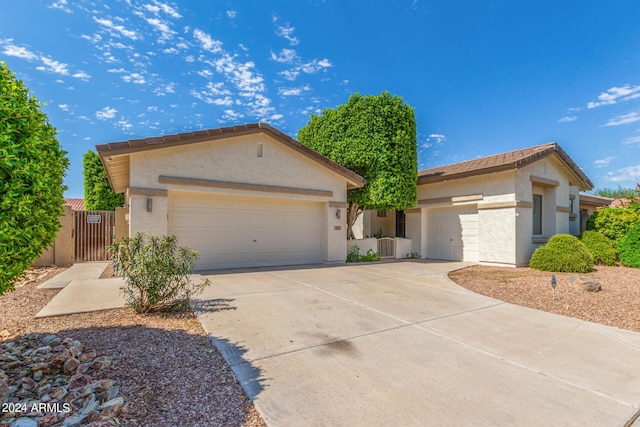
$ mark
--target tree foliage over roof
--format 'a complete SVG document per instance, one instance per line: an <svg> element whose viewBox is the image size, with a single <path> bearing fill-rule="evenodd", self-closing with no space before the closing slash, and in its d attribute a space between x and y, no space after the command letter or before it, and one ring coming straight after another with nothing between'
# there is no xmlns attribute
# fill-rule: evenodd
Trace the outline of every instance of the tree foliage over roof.
<svg viewBox="0 0 640 427"><path fill-rule="evenodd" d="M297 133L299 141L323 155L364 177L368 182L363 188L350 190L348 196L349 203L365 209L380 209L401 210L415 206L416 200L417 165L416 124L413 108L403 102L402 98L385 91L378 96L353 94L346 103L334 109L326 109L319 115L312 115L310 122Z"/></svg>
<svg viewBox="0 0 640 427"><path fill-rule="evenodd" d="M86 210L115 210L116 207L124 205L124 195L115 193L111 188L109 183L108 178L98 154L92 151L84 153L83 160L84 189L85 207Z"/></svg>
<svg viewBox="0 0 640 427"><path fill-rule="evenodd" d="M41 104L30 92L23 82L16 79L5 63L0 61L0 239L2 246L0 253L0 294L13 287L12 282L24 272L55 240L60 224L58 217L63 215L64 193L63 177L69 162L56 137L56 129L48 122L48 118L41 110Z"/></svg>

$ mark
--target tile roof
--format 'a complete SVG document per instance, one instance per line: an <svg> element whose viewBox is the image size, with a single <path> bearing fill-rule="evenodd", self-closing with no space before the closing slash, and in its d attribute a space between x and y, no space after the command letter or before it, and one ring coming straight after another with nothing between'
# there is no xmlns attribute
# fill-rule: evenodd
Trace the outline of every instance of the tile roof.
<svg viewBox="0 0 640 427"><path fill-rule="evenodd" d="M594 186L588 178L558 144L552 142L540 145L475 159L419 171L418 176L418 184L424 184L462 178L503 171L517 169L553 154L557 154L573 173L580 180L583 187L590 189Z"/></svg>
<svg viewBox="0 0 640 427"><path fill-rule="evenodd" d="M366 184L366 180L354 172L334 162L266 123L261 122L234 126L153 137L96 145L97 150L103 162L112 187L118 192L123 192L127 185L122 184L114 185L110 162L117 156L143 151L177 146L261 132L269 134L293 149L325 166L346 178L350 183L350 188L360 188Z"/></svg>
<svg viewBox="0 0 640 427"><path fill-rule="evenodd" d="M83 211L84 209L84 199L74 198L65 198L65 205L67 205L71 206L72 210L75 211Z"/></svg>

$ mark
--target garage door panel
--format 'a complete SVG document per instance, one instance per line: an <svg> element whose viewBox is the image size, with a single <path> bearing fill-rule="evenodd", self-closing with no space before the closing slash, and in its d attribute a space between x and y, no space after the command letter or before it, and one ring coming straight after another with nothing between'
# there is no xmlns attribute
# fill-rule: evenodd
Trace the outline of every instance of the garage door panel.
<svg viewBox="0 0 640 427"><path fill-rule="evenodd" d="M321 262L322 256L322 203L305 201L244 196L190 194L170 194L170 203L169 232L178 236L180 245L191 247L199 251L198 269Z"/></svg>

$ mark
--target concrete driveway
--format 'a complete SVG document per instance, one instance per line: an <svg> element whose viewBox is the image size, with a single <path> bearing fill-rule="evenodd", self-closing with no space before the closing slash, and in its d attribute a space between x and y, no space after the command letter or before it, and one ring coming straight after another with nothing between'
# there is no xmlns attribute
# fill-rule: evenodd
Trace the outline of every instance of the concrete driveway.
<svg viewBox="0 0 640 427"><path fill-rule="evenodd" d="M260 271L227 271L208 275L213 284L193 305L198 317L269 426L401 425L406 426L503 425L624 426L640 408L640 334L503 303L465 290L446 279L447 272L465 265L461 263L409 261L393 263L272 269Z"/></svg>

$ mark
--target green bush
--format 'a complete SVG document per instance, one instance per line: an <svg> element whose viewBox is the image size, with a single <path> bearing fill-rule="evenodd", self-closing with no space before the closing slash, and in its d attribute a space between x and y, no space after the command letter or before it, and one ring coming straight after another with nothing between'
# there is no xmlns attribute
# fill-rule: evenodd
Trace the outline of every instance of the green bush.
<svg viewBox="0 0 640 427"><path fill-rule="evenodd" d="M371 249L368 250L366 254L362 255L359 253L360 249L358 245L354 244L348 252L346 262L370 262L379 261L381 258L380 254L376 252Z"/></svg>
<svg viewBox="0 0 640 427"><path fill-rule="evenodd" d="M88 151L83 156L84 195L85 207L86 210L106 210L113 211L116 207L124 205L124 195L115 193L110 186L107 175L98 154L92 151Z"/></svg>
<svg viewBox="0 0 640 427"><path fill-rule="evenodd" d="M545 246L537 248L532 257L530 263L531 268L539 270L555 272L567 272L586 273L592 271L594 263L593 258L585 245L576 237L566 234L559 234L552 237Z"/></svg>
<svg viewBox="0 0 640 427"><path fill-rule="evenodd" d="M55 128L49 124L47 116L41 111L41 104L30 92L23 82L16 79L4 62L0 61L0 248L0 293L13 288L13 283L54 241L60 226L59 218L63 213L63 177L69 161L57 140Z"/></svg>
<svg viewBox="0 0 640 427"><path fill-rule="evenodd" d="M182 311L188 309L191 297L200 293L210 282L206 279L198 284L191 282L189 276L198 257L197 251L184 247L178 248L176 236L151 236L147 237L139 233L133 238L124 238L122 242L117 242L109 246L116 271L124 277L125 284L121 289L128 304L138 313L144 313L156 311Z"/></svg>
<svg viewBox="0 0 640 427"><path fill-rule="evenodd" d="M635 268L640 268L640 222L638 222L629 228L626 235L622 238L618 244L618 248L620 257L620 260L624 265Z"/></svg>
<svg viewBox="0 0 640 427"><path fill-rule="evenodd" d="M593 257L596 264L612 266L616 265L618 255L613 242L601 233L594 231L585 231L581 237L581 241L587 248Z"/></svg>
<svg viewBox="0 0 640 427"><path fill-rule="evenodd" d="M600 232L603 235L616 243L624 237L627 231L632 225L640 220L640 209L638 209L638 203L632 203L628 206L624 207L608 207L597 209L589 218L586 229Z"/></svg>

